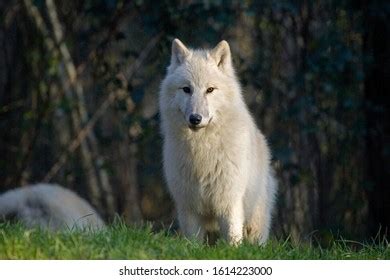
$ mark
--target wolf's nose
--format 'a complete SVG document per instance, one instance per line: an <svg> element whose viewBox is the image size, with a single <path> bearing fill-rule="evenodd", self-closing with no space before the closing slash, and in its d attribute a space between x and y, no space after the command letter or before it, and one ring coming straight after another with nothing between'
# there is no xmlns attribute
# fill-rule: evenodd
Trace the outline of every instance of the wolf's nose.
<svg viewBox="0 0 390 280"><path fill-rule="evenodd" d="M201 123L202 117L201 115L197 114L191 114L189 118L190 123L193 125L197 125Z"/></svg>

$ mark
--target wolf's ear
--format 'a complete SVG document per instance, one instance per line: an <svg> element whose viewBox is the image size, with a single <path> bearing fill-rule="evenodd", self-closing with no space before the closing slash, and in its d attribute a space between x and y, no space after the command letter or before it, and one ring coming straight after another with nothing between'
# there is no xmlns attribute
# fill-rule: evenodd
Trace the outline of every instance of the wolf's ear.
<svg viewBox="0 0 390 280"><path fill-rule="evenodd" d="M215 48L210 51L210 53L211 57L215 60L218 66L222 71L227 72L228 72L232 71L232 65L230 48L228 43L224 40L222 40Z"/></svg>
<svg viewBox="0 0 390 280"><path fill-rule="evenodd" d="M186 46L178 39L177 38L173 40L172 44L172 48L171 65L179 65L183 63L185 59L190 53L190 52Z"/></svg>

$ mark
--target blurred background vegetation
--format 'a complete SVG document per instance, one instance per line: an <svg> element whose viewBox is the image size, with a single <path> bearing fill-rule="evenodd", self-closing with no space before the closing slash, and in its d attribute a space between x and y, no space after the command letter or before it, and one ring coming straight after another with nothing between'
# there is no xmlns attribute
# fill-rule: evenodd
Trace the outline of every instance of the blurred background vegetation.
<svg viewBox="0 0 390 280"><path fill-rule="evenodd" d="M362 240L381 234L386 236L390 227L389 147L388 100L390 77L389 73L390 1L341 0L297 1L290 0L272 1L209 1L205 0L153 1L88 0L84 1L24 0L0 1L0 192L19 186L42 181L57 183L72 189L89 200L109 222L118 212L130 225L152 220L158 226L169 226L174 218L174 207L167 193L161 170L161 141L157 100L159 85L169 61L172 38L178 37L187 45L195 47L212 47L224 38L230 43L237 72L244 89L244 95L257 123L269 140L279 181L278 207L275 214L274 231L279 236L291 235L294 240L319 239L326 242L331 233Z"/></svg>

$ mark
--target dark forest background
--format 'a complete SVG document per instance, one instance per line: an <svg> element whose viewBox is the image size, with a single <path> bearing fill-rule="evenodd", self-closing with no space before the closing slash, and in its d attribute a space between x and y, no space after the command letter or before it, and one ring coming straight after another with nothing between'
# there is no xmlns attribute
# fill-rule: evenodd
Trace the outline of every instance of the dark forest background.
<svg viewBox="0 0 390 280"><path fill-rule="evenodd" d="M389 147L388 100L390 77L389 73L390 1L321 0L317 1L205 1L186 0L178 1L123 1L117 0L75 1L29 0L11 1L1 0L0 8L0 193L15 187L43 181L61 184L85 197L110 222L118 212L130 225L152 220L158 226L169 226L174 218L174 208L166 189L161 170L161 142L157 101L159 85L169 61L171 42L176 36L192 47L212 47L225 38L231 45L234 63L243 86L245 98L258 125L269 139L279 182L278 205L273 229L278 236L290 236L295 240L311 240L315 238L325 242L337 235L361 240L387 234L390 227Z"/></svg>

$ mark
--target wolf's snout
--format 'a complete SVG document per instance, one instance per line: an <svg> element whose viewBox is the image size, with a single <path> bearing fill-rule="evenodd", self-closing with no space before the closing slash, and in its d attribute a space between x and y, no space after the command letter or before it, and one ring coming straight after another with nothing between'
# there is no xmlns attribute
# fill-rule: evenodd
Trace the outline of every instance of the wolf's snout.
<svg viewBox="0 0 390 280"><path fill-rule="evenodd" d="M201 123L202 119L202 116L198 114L191 114L189 118L189 122L193 125L197 125Z"/></svg>

